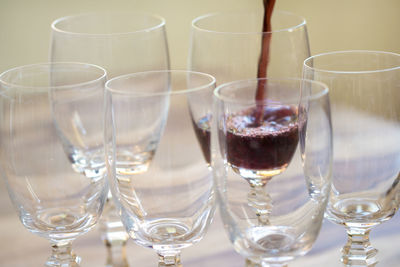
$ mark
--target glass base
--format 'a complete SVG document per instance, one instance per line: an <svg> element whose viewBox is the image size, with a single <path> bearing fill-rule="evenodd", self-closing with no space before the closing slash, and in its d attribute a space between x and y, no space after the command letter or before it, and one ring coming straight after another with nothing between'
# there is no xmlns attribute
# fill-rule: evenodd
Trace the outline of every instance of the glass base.
<svg viewBox="0 0 400 267"><path fill-rule="evenodd" d="M246 259L245 263L245 267L287 267L289 266L285 263L270 263L264 262L260 263L253 261L249 259Z"/></svg>

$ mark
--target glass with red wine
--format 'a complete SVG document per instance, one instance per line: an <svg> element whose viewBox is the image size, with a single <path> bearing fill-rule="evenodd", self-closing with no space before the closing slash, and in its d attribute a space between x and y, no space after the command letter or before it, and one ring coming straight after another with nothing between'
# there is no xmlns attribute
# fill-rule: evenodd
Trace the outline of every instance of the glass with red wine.
<svg viewBox="0 0 400 267"><path fill-rule="evenodd" d="M332 135L328 91L324 84L307 80L285 78L287 79L250 79L223 84L216 89L214 95L213 118L211 136L211 164L214 174L222 218L230 239L236 251L253 262L259 262L263 266L286 266L287 262L307 253L311 248L318 235L329 194L330 186L332 151ZM263 90L264 97L258 100L254 97L259 90Z"/></svg>

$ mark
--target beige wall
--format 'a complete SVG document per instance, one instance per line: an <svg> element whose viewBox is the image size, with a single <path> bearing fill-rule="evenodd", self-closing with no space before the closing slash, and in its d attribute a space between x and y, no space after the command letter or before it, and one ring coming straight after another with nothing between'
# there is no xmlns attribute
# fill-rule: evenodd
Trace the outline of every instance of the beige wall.
<svg viewBox="0 0 400 267"><path fill-rule="evenodd" d="M50 33L50 23L55 19L62 16L91 11L116 10L136 10L157 13L166 18L171 57L172 68L185 68L189 41L190 21L195 17L202 14L226 9L233 10L253 10L261 7L262 0L62 0L0 0L0 72L12 67L31 63L47 61ZM291 11L306 18L308 25L312 54L333 50L358 49L384 50L400 53L400 0L277 0L276 8Z"/></svg>

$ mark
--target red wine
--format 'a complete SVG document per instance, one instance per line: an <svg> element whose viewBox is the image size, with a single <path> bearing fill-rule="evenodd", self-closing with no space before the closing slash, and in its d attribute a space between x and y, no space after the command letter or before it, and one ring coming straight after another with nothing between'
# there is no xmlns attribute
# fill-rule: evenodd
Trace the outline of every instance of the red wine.
<svg viewBox="0 0 400 267"><path fill-rule="evenodd" d="M206 115L208 116L203 117L196 123L192 120L197 139L198 139L204 157L207 163L210 164L211 160L210 151L210 115Z"/></svg>
<svg viewBox="0 0 400 267"><path fill-rule="evenodd" d="M281 106L277 107L267 107L263 109L263 114L264 122L259 126L255 124L255 120L256 108L249 109L230 116L227 121L226 145L227 159L230 165L235 169L262 170L266 172L279 173L284 170L289 163L296 149L298 141L298 137L297 110L288 106ZM211 160L210 153L210 120L211 116L207 115L196 122L193 121L195 132L205 160L209 165Z"/></svg>
<svg viewBox="0 0 400 267"><path fill-rule="evenodd" d="M255 108L250 109L231 115L227 120L226 146L227 160L234 170L240 172L240 169L255 171L264 171L266 176L270 175L277 174L284 170L290 162L296 149L298 142L298 134L297 113L296 109L288 106L282 106L278 107L264 107L263 112L263 121L261 125L256 124L256 114L259 110Z"/></svg>

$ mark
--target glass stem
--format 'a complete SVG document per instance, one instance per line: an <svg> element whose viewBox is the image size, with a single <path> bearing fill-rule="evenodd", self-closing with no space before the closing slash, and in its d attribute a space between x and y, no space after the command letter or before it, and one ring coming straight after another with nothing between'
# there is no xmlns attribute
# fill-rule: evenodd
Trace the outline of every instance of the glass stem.
<svg viewBox="0 0 400 267"><path fill-rule="evenodd" d="M270 196L265 190L265 184L263 185L257 185L255 186L251 185L251 188L249 193L248 194L248 205L253 208L257 216L259 225L261 226L270 224L269 218L272 211L272 201Z"/></svg>
<svg viewBox="0 0 400 267"><path fill-rule="evenodd" d="M180 258L180 252L171 251L173 252L168 251L166 252L160 252L158 253L159 257L159 262L158 267L182 267L181 261Z"/></svg>
<svg viewBox="0 0 400 267"><path fill-rule="evenodd" d="M370 242L369 235L371 229L355 228L347 228L348 239L346 244L342 250L342 256L341 260L344 265L349 267L354 266L361 266L370 267L375 266L378 262L376 257L378 250L372 247Z"/></svg>
<svg viewBox="0 0 400 267"><path fill-rule="evenodd" d="M109 193L102 216L99 223L100 227L101 237L103 241L106 246L107 252L107 258L106 267L128 267L129 265L126 256L126 244L129 237L119 217L117 209L114 204L112 198L110 191Z"/></svg>
<svg viewBox="0 0 400 267"><path fill-rule="evenodd" d="M58 267L62 266L63 267L79 267L80 259L80 258L75 255L72 250L72 245L70 241L66 241L68 242L56 242L52 243L52 253L50 257L48 259L45 266L52 267L58 266Z"/></svg>
<svg viewBox="0 0 400 267"><path fill-rule="evenodd" d="M126 255L126 242L117 243L115 242L112 244L106 241L107 255L106 267L129 267L128 261Z"/></svg>

